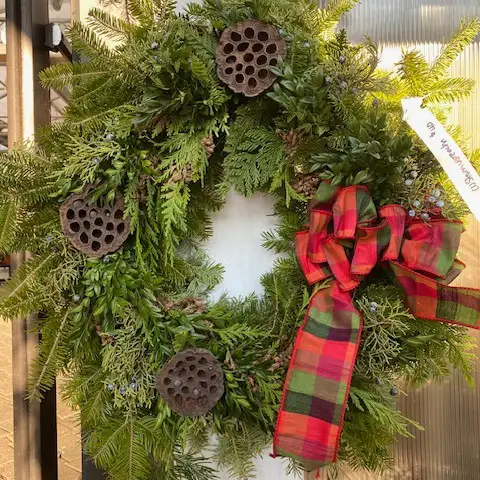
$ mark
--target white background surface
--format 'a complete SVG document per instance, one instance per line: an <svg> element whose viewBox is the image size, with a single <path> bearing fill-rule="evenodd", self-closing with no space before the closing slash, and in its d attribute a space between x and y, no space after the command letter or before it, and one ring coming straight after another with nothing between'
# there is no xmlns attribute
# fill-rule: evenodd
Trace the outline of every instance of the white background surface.
<svg viewBox="0 0 480 480"><path fill-rule="evenodd" d="M227 202L223 210L215 214L213 218L214 236L206 243L206 251L213 260L223 265L225 269L224 279L214 293L214 298L218 299L222 293L227 292L229 296L244 296L254 292L261 294L262 290L260 279L261 275L271 270L275 258L274 254L262 247L262 233L276 227L276 218L272 215L274 202L272 197L257 194L249 198L242 197L232 190L227 197Z"/></svg>

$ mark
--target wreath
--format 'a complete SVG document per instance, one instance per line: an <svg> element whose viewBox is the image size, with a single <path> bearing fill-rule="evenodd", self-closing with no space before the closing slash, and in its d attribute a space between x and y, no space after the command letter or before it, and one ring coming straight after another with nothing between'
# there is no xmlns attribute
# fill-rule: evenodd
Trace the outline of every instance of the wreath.
<svg viewBox="0 0 480 480"><path fill-rule="evenodd" d="M335 27L341 15L354 7L356 0L335 0L322 10L309 0L206 0L178 15L171 0L128 0L127 21L93 8L85 24L73 24L68 36L82 61L52 66L40 75L45 88L71 90L63 121L43 130L34 144L21 145L2 156L0 167L0 246L3 253L21 250L36 252L1 290L0 315L10 318L43 312L35 326L42 339L29 379L29 398L39 401L61 371L67 376L63 397L80 412L85 452L114 479L215 479L214 464L237 478L254 478L253 458L274 441L275 454L288 457L292 472L325 467L332 478L343 467L381 472L390 468L397 435L409 436L422 427L395 407L403 384L419 386L448 375L453 364L472 383L472 342L465 327L479 327L478 291L447 286L464 266L455 259L462 227L459 220L469 212L431 153L402 120L400 98L420 96L443 122L447 120L446 104L469 95L473 81L447 77L448 67L480 30L478 20L465 21L431 66L417 50L405 52L394 75L378 68L378 49L369 41L353 45ZM264 246L280 254L272 271L261 277L265 295L209 301L209 293L221 279L223 269L204 254L202 243L212 232L210 215L221 208L231 187L246 196L265 191L276 197L277 230L264 234ZM462 144L462 131L451 128L452 135ZM473 162L480 160L480 151L469 155Z"/></svg>

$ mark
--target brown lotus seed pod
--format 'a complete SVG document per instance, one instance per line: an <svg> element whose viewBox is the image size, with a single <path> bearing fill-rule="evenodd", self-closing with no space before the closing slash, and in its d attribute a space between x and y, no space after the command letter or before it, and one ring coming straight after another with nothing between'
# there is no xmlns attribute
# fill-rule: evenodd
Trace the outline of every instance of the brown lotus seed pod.
<svg viewBox="0 0 480 480"><path fill-rule="evenodd" d="M157 389L159 393L173 411L182 416L198 416L206 414L218 403L224 392L224 377L221 365L209 350L201 349L189 349L179 353L167 362L157 376Z"/></svg>
<svg viewBox="0 0 480 480"><path fill-rule="evenodd" d="M123 244L129 235L130 231L130 218L124 219L124 200L122 195L118 193L114 206L101 206L99 202L92 202L89 197L90 193L94 188L93 184L88 184L81 193L72 195L60 206L60 218L62 231L76 249L94 258L100 258L109 253L117 251Z"/></svg>
<svg viewBox="0 0 480 480"><path fill-rule="evenodd" d="M217 71L219 78L235 92L243 94L248 97L256 97L269 88L276 81L276 75L267 68L278 64L278 57L286 58L286 44L276 28L256 20L247 20L233 25L223 31L216 51L217 63Z"/></svg>

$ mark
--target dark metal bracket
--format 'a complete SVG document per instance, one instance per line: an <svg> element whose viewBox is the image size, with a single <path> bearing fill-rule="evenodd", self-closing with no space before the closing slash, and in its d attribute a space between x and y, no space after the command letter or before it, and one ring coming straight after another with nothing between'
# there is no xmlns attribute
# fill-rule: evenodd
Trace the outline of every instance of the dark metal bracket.
<svg viewBox="0 0 480 480"><path fill-rule="evenodd" d="M77 61L79 60L78 56L72 49L70 43L63 33L59 24L55 23L50 23L45 26L45 40L44 44L47 49L51 51L61 53L64 58L71 62Z"/></svg>

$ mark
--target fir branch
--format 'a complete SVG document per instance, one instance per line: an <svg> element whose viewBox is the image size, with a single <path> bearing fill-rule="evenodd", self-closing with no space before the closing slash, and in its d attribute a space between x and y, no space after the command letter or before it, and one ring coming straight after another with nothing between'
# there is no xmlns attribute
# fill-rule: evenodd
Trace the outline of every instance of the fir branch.
<svg viewBox="0 0 480 480"><path fill-rule="evenodd" d="M67 380L62 390L62 399L73 409L81 408L81 421L83 426L87 431L93 428L97 425L105 424L113 412L113 407L110 394L105 384L105 373L99 364L92 361L91 363L79 368L72 368L69 373Z"/></svg>
<svg viewBox="0 0 480 480"><path fill-rule="evenodd" d="M168 433L161 430L154 417L146 415L142 417L110 417L107 423L99 426L87 435L85 443L85 448L99 466L107 469L115 479L124 480L148 480L154 471L153 456L160 445L169 443ZM195 480L187 475L186 480ZM178 455L178 460L181 461L182 455ZM182 478L181 475L173 478Z"/></svg>
<svg viewBox="0 0 480 480"><path fill-rule="evenodd" d="M18 208L16 204L13 200L7 200L0 203L0 251L5 254L11 252L14 247L14 241L18 232L18 225L19 221L18 216Z"/></svg>
<svg viewBox="0 0 480 480"><path fill-rule="evenodd" d="M233 476L244 479L250 479L255 478L255 469L252 458L259 456L264 448L268 445L269 439L267 435L262 430L257 427L252 427L242 426L239 430L235 430L219 437L217 445L214 452L214 457L220 468L225 468L231 476Z"/></svg>
<svg viewBox="0 0 480 480"><path fill-rule="evenodd" d="M51 66L40 73L39 78L44 88L51 88L58 91L64 88L75 86L82 82L90 80L97 80L100 78L110 76L114 73L111 68L108 68L104 65L99 66L98 64L90 62L75 62L71 63L62 63Z"/></svg>
<svg viewBox="0 0 480 480"><path fill-rule="evenodd" d="M463 20L450 41L443 46L441 53L432 66L430 72L433 77L438 80L442 79L448 73L448 69L463 51L474 41L480 30L480 18L473 18Z"/></svg>
<svg viewBox="0 0 480 480"><path fill-rule="evenodd" d="M100 62L104 63L109 62L114 63L115 54L113 50L96 34L92 28L79 22L74 22L68 32L72 45L76 52L90 61L95 63Z"/></svg>
<svg viewBox="0 0 480 480"><path fill-rule="evenodd" d="M128 37L134 33L134 30L131 24L111 14L104 10L98 8L94 8L88 11L87 24L99 34L104 37L117 41L125 42Z"/></svg>
<svg viewBox="0 0 480 480"><path fill-rule="evenodd" d="M140 478L144 478L148 475L148 471L150 468L150 463L147 455L144 455L136 457L134 449L135 435L133 422L130 425L128 449L126 447L123 459L120 452L119 459L121 462L117 463L119 471L115 473L117 479L124 473L126 472L125 479L131 480ZM138 475L138 468L145 469L145 473L140 477ZM112 473L115 472L114 468L111 469ZM135 461L138 465L133 465ZM133 476L134 470L135 468L135 476Z"/></svg>
<svg viewBox="0 0 480 480"><path fill-rule="evenodd" d="M109 417L113 412L113 407L110 395L104 383L100 381L90 389L89 395L83 398L83 401L76 403L75 406L81 406L81 411L80 413L82 425L85 425L85 428L96 428L96 426L108 421ZM104 376L104 372L99 368L100 374Z"/></svg>
<svg viewBox="0 0 480 480"><path fill-rule="evenodd" d="M428 91L428 87L430 83L430 68L423 55L418 50L414 49L407 52L403 52L402 59L397 65L400 78L404 80L408 86L410 95L415 96L422 96L424 91Z"/></svg>
<svg viewBox="0 0 480 480"><path fill-rule="evenodd" d="M202 251L197 251L192 255L187 257L184 265L186 268L184 279L190 281L185 292L187 296L201 296L207 294L221 282L225 271L222 265L211 261Z"/></svg>
<svg viewBox="0 0 480 480"><path fill-rule="evenodd" d="M433 83L428 90L428 94L424 97L427 104L442 103L452 103L456 101L461 100L471 95L475 87L475 82L473 79L455 78L447 78Z"/></svg>
<svg viewBox="0 0 480 480"><path fill-rule="evenodd" d="M48 276L50 272L58 266L62 260L56 253L38 255L24 263L15 273L11 280L0 289L0 314L6 318L13 319L18 316L25 316L31 313L41 310L51 302L53 293L49 285L45 280Z"/></svg>
<svg viewBox="0 0 480 480"><path fill-rule="evenodd" d="M122 94L124 92L118 92L119 94L116 98L116 100L107 106L101 107L97 105L87 105L83 108L67 108L66 115L66 122L70 123L75 127L88 128L92 130L98 129L104 126L106 122L132 111L131 107L127 102Z"/></svg>
<svg viewBox="0 0 480 480"><path fill-rule="evenodd" d="M247 325L238 324L234 324L222 329L215 329L214 333L219 336L221 342L232 347L244 341L260 339L269 333L258 329L253 329Z"/></svg>
<svg viewBox="0 0 480 480"><path fill-rule="evenodd" d="M122 436L126 430L128 435L130 425L129 424L128 419L124 421L120 421L116 419L111 419L104 427L104 429L99 429L93 434L88 436L86 442L85 447L87 451L90 451L95 460L101 465L105 465L112 461L115 457L119 448L118 438Z"/></svg>
<svg viewBox="0 0 480 480"><path fill-rule="evenodd" d="M176 1L172 0L128 0L127 7L129 14L144 27L152 26L156 22L161 23L166 21L171 16L175 9Z"/></svg>
<svg viewBox="0 0 480 480"><path fill-rule="evenodd" d="M0 198L3 198L14 201L18 206L31 206L38 203L48 201L52 191L52 183L50 180L50 173L55 164L54 160L48 157L41 151L33 145L26 144L17 147L9 152L0 154Z"/></svg>
<svg viewBox="0 0 480 480"><path fill-rule="evenodd" d="M396 410L393 410L389 407L378 400L378 396L371 392L365 391L355 387L352 387L350 391L350 400L361 412L368 411L378 423L389 430L393 434L399 434L403 436L413 438L413 435L408 431L407 427L412 426L421 431L424 429L419 423L406 417Z"/></svg>
<svg viewBox="0 0 480 480"><path fill-rule="evenodd" d="M155 20L155 10L153 0L127 0L127 8L128 12L136 21L145 26L149 26L153 24Z"/></svg>
<svg viewBox="0 0 480 480"><path fill-rule="evenodd" d="M49 315L45 321L44 319L45 326L42 330L42 339L38 351L38 355L30 369L28 383L28 394L27 398L31 400L40 400L44 398L43 393L49 390L54 384L55 378L60 370L66 366L66 362L70 351L68 347L69 329L69 321L71 321L71 313L69 309L64 309Z"/></svg>
<svg viewBox="0 0 480 480"><path fill-rule="evenodd" d="M317 25L321 28L321 32L316 32L317 34L322 33L325 38L329 38L333 33L335 28L343 15L344 15L353 9L358 4L360 0L330 0L324 9L320 10L317 22Z"/></svg>
<svg viewBox="0 0 480 480"><path fill-rule="evenodd" d="M214 480L220 478L216 475L216 471L209 465L209 460L199 456L195 456L189 453L178 455L175 467L169 471L165 480Z"/></svg>
<svg viewBox="0 0 480 480"><path fill-rule="evenodd" d="M304 478L305 474L305 470L301 463L297 461L294 459L289 458L286 470L287 475L291 475L295 479L299 479Z"/></svg>

